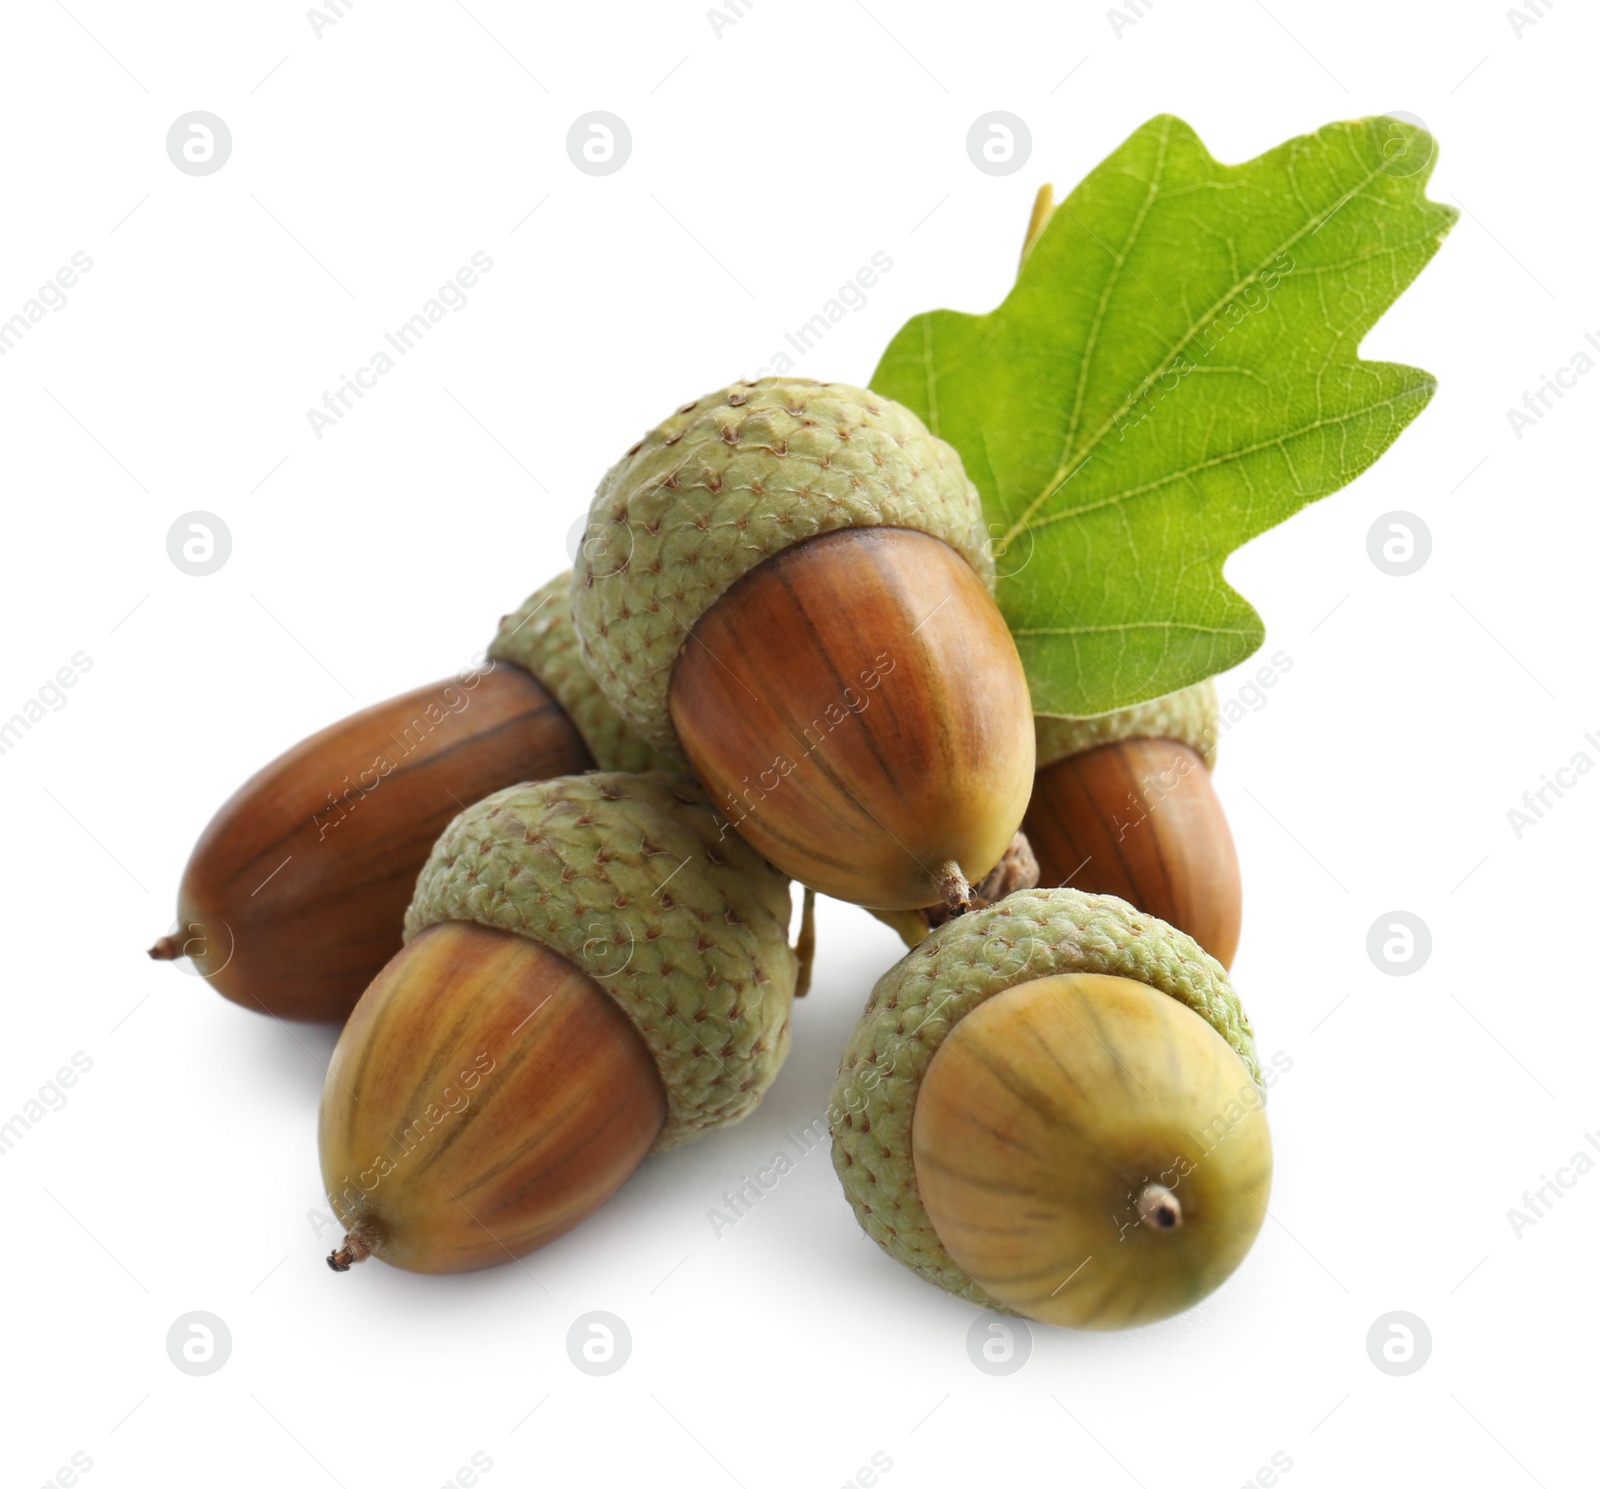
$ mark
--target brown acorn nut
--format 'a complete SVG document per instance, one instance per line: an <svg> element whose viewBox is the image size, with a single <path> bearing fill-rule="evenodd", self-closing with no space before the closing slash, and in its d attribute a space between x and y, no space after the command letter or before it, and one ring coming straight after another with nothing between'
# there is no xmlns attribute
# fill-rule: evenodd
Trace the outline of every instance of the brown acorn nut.
<svg viewBox="0 0 1600 1489"><path fill-rule="evenodd" d="M1189 934L1227 967L1237 952L1243 908L1239 864L1226 816L1211 779L1218 728L1215 686L1210 680L1151 702L1091 719L1041 718L1036 720L1039 766L1023 828L1038 860L1041 884L1117 896Z"/></svg>
<svg viewBox="0 0 1600 1489"><path fill-rule="evenodd" d="M324 1096L322 1146L325 1181L350 1232L329 1263L340 1271L374 1251L391 1264L419 1271L455 1271L495 1265L564 1234L607 1200L649 1151L665 1120L666 1098L651 1052L617 1005L590 976L538 942L472 923L448 922L428 928L388 962L358 1004L341 1037ZM393 1101L354 1098L370 1091L409 1093L410 1105L400 1112ZM476 1004L481 1014L469 1021L460 1015Z"/></svg>
<svg viewBox="0 0 1600 1489"><path fill-rule="evenodd" d="M1125 1328L1170 1316L1207 1296L1238 1267L1264 1221L1271 1177L1271 1151L1251 1030L1222 968L1188 937L1116 899L1057 889L1024 891L937 929L879 981L845 1052L832 1102L835 1165L862 1226L884 1249L931 1282L985 1307L1077 1328Z"/></svg>
<svg viewBox="0 0 1600 1489"><path fill-rule="evenodd" d="M903 529L865 528L827 534L786 549L748 574L699 620L675 667L669 703L678 738L705 785L739 831L771 861L813 887L837 898L894 909L947 902L995 866L1013 837L1028 778L1027 694L1012 637L978 576L957 552L939 540Z"/></svg>
<svg viewBox="0 0 1600 1489"><path fill-rule="evenodd" d="M585 658L606 696L645 738L679 742L719 811L779 869L821 893L886 910L967 905L970 884L989 873L1005 853L1025 809L1035 759L1030 704L1017 650L989 592L993 572L977 496L954 451L894 401L848 385L770 378L735 385L687 405L645 437L608 474L597 492L573 585L573 612Z"/></svg>
<svg viewBox="0 0 1600 1489"><path fill-rule="evenodd" d="M570 1229L607 1199L648 1152L677 1145L749 1114L774 1079L787 1051L797 959L786 942L789 884L725 827L689 781L658 772L593 774L503 789L459 815L433 849L404 922L407 944L365 992L341 1035L325 1082L320 1121L321 1169L331 1205L349 1234L328 1261L338 1271L371 1254L413 1272L456 1272L495 1265L532 1250Z"/></svg>
<svg viewBox="0 0 1600 1489"><path fill-rule="evenodd" d="M554 778L591 768L642 769L668 758L629 733L589 680L577 658L563 573L505 619L485 661L446 681L370 707L310 737L258 772L216 813L192 852L179 889L178 930L150 948L153 959L191 958L195 969L229 999L265 1014L340 1023L401 943L401 924L419 872L439 834L464 804L521 780Z"/></svg>

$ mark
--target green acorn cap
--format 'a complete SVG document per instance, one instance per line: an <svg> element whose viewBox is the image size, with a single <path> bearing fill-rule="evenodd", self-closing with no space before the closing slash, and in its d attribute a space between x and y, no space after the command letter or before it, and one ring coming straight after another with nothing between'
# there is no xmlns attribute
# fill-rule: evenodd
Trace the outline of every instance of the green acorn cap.
<svg viewBox="0 0 1600 1489"><path fill-rule="evenodd" d="M688 775L689 767L679 751L670 745L658 747L645 743L624 721L607 700L583 664L571 615L569 594L571 570L557 576L528 597L518 609L503 618L487 653L493 660L509 662L531 673L552 695L578 731L600 770L638 772L660 769Z"/></svg>
<svg viewBox="0 0 1600 1489"><path fill-rule="evenodd" d="M787 1054L797 963L786 936L790 907L789 882L721 822L691 782L660 772L644 774L594 773L510 787L466 809L446 828L422 871L403 927L406 941L442 920L473 922L534 939L585 972L614 999L642 1036L656 1061L666 1093L668 1117L654 1148L666 1149L749 1115L771 1084Z"/></svg>
<svg viewBox="0 0 1600 1489"><path fill-rule="evenodd" d="M1086 718L1035 715L1037 769L1102 745L1128 739L1171 739L1189 745L1203 760L1208 769L1214 769L1219 728L1217 694L1213 678L1132 707Z"/></svg>
<svg viewBox="0 0 1600 1489"><path fill-rule="evenodd" d="M742 576L789 545L842 528L884 526L913 529L947 541L992 585L993 569L979 497L953 448L931 434L910 409L851 385L796 378L768 378L733 385L685 405L641 439L606 475L596 492L575 573L571 602L585 660L608 699L640 734L657 743L672 740L667 696L674 662L691 628Z"/></svg>
<svg viewBox="0 0 1600 1489"><path fill-rule="evenodd" d="M1094 973L1129 978L1171 996L1205 1019L1240 1057L1258 1086L1262 1085L1252 1030L1224 969L1188 936L1117 898L1065 889L1021 890L984 909L953 919L929 935L879 980L846 1047L830 1104L834 1165L861 1226L884 1250L930 1282L983 1307L1011 1312L976 1285L945 1250L919 1197L912 1152L912 1121L922 1076L949 1031L975 1006L1017 984L1064 973Z"/></svg>

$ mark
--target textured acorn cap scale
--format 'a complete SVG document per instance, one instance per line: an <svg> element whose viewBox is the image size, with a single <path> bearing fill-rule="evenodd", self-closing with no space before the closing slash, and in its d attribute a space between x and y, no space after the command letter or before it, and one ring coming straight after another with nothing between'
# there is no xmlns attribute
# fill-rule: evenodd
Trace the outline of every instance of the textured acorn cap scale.
<svg viewBox="0 0 1600 1489"><path fill-rule="evenodd" d="M996 904L953 920L936 930L879 980L847 1045L832 1096L834 1165L861 1226L886 1252L933 1284L983 1307L1012 1311L973 1282L942 1244L919 1194L912 1148L912 1124L921 1080L946 1037L972 1009L1010 988L1062 973L1089 973L1130 979L1171 997L1206 1021L1241 1060L1252 1081L1262 1084L1251 1027L1223 968L1189 937L1115 898L1060 889L1018 891Z"/></svg>
<svg viewBox="0 0 1600 1489"><path fill-rule="evenodd" d="M608 472L598 488L574 575L572 605L585 661L606 696L641 735L660 744L672 740L668 695L674 661L694 625L739 579L774 554L816 535L854 527L900 527L926 533L955 547L992 588L993 569L979 497L953 448L930 433L909 409L854 386L795 378L768 378L733 385L685 405L644 437Z"/></svg>
<svg viewBox="0 0 1600 1489"><path fill-rule="evenodd" d="M680 752L668 744L654 746L647 743L629 727L604 696L582 661L570 606L571 571L565 571L534 592L515 611L504 617L488 650L489 657L521 667L539 680L557 700L581 735L600 770L635 772L664 770L687 775L688 767Z"/></svg>
<svg viewBox="0 0 1600 1489"><path fill-rule="evenodd" d="M775 1078L788 1048L797 963L788 941L789 883L720 821L689 783L664 773L596 773L515 787L493 794L463 812L443 835L421 874L404 929L408 942L430 926L447 920L470 921L536 940L587 973L624 1011L656 1060L667 1097L667 1120L654 1147L664 1150L748 1115Z"/></svg>
<svg viewBox="0 0 1600 1489"><path fill-rule="evenodd" d="M1214 679L1206 679L1192 686L1131 707L1089 717L1035 715L1037 767L1041 771L1051 764L1102 745L1130 739L1171 739L1192 747L1210 770L1215 768L1218 734L1218 701Z"/></svg>

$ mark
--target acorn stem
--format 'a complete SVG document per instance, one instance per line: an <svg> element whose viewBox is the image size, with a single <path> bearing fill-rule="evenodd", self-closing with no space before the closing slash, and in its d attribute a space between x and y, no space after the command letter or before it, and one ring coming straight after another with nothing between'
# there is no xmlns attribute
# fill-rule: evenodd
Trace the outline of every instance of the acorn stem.
<svg viewBox="0 0 1600 1489"><path fill-rule="evenodd" d="M353 1264L363 1261L370 1253L370 1248L360 1229L356 1228L345 1235L342 1247L329 1254L327 1261L330 1269L336 1272L347 1272Z"/></svg>
<svg viewBox="0 0 1600 1489"><path fill-rule="evenodd" d="M1019 260L1019 270L1025 262L1035 243L1049 221L1055 206L1052 183L1045 183L1038 191L1031 211L1030 218Z"/></svg>
<svg viewBox="0 0 1600 1489"><path fill-rule="evenodd" d="M1017 890L1035 888L1039 882L1039 866L1026 836L1019 829L999 864L976 885L968 886L964 901L959 897L911 911L894 913L879 911L873 913L898 930L908 946L915 946L931 930L939 928L957 915L984 908ZM940 884L948 884L951 869L960 876L959 867L946 865Z"/></svg>
<svg viewBox="0 0 1600 1489"><path fill-rule="evenodd" d="M182 958L185 954L182 941L171 935L164 935L153 945L148 950L147 954L151 959L168 961Z"/></svg>
<svg viewBox="0 0 1600 1489"><path fill-rule="evenodd" d="M974 896L980 907L1004 898L1015 890L1036 888L1040 880L1039 865L1025 833L1019 830L1014 836L1005 854L993 870L971 889Z"/></svg>
<svg viewBox="0 0 1600 1489"><path fill-rule="evenodd" d="M794 949L798 964L794 997L804 997L809 990L816 947L815 916L815 891L808 886L804 889L800 927Z"/></svg>
<svg viewBox="0 0 1600 1489"><path fill-rule="evenodd" d="M1163 1185L1153 1183L1146 1186L1139 1198L1137 1206L1143 1224L1158 1231L1172 1230L1181 1226L1183 1222L1182 1210L1176 1195Z"/></svg>
<svg viewBox="0 0 1600 1489"><path fill-rule="evenodd" d="M951 915L964 913L971 908L972 900L971 888L959 864L952 860L942 864L938 872L937 880L941 902L946 911Z"/></svg>

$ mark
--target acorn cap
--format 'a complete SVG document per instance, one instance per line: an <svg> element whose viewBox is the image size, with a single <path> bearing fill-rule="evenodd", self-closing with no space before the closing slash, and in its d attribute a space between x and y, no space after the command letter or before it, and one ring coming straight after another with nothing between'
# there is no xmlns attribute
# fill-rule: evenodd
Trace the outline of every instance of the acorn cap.
<svg viewBox="0 0 1600 1489"><path fill-rule="evenodd" d="M788 882L720 821L688 781L660 773L595 773L509 787L466 809L446 829L422 871L403 931L407 942L436 922L471 921L538 941L584 971L617 1002L653 1053L666 1092L668 1116L654 1149L669 1148L749 1115L773 1081L787 1052L797 963L786 936L790 905Z"/></svg>
<svg viewBox="0 0 1600 1489"><path fill-rule="evenodd" d="M670 745L655 748L633 732L607 700L583 664L572 620L569 596L571 570L557 576L528 597L518 609L503 618L487 653L493 660L509 662L531 673L555 698L585 742L599 770L638 772L660 769L688 775L689 768L680 751Z"/></svg>
<svg viewBox="0 0 1600 1489"><path fill-rule="evenodd" d="M1128 739L1172 739L1188 745L1201 756L1208 769L1214 769L1218 735L1218 702L1214 679L1206 679L1198 684L1128 708L1087 718L1035 715L1037 769L1102 745Z"/></svg>
<svg viewBox="0 0 1600 1489"><path fill-rule="evenodd" d="M790 545L820 534L851 527L891 526L924 532L956 547L991 588L994 574L979 497L953 448L931 434L910 409L851 385L796 378L768 378L732 385L684 406L645 436L608 472L597 490L575 572L571 603L585 660L608 699L639 733L658 743L672 739L667 698L674 661L691 628L744 574Z"/></svg>
<svg viewBox="0 0 1600 1489"><path fill-rule="evenodd" d="M919 1197L912 1152L912 1122L921 1079L946 1034L979 1003L1018 984L1062 973L1094 973L1134 979L1179 1001L1206 1020L1240 1057L1258 1088L1262 1082L1251 1028L1224 969L1184 933L1116 898L1064 889L1019 890L996 904L945 923L879 979L845 1050L830 1104L834 1165L861 1226L884 1250L930 1282L986 1308L1011 1312L977 1286L945 1250Z"/></svg>

